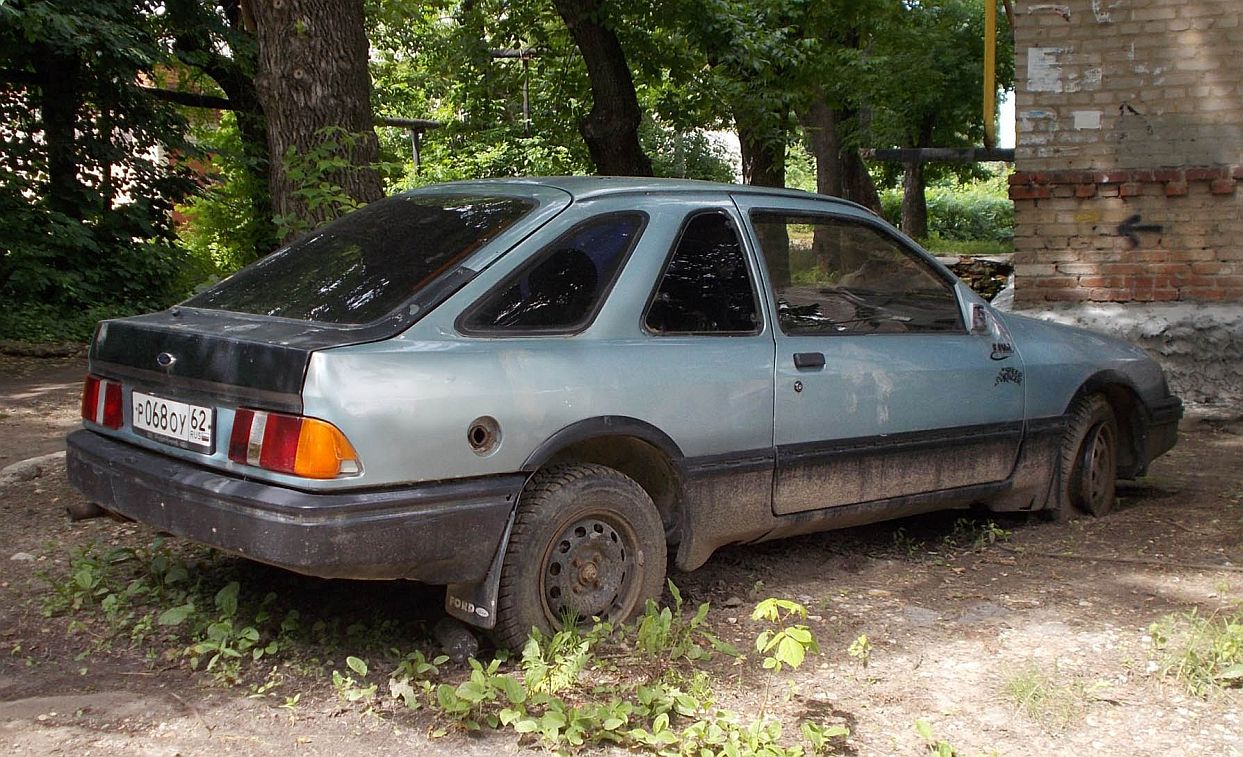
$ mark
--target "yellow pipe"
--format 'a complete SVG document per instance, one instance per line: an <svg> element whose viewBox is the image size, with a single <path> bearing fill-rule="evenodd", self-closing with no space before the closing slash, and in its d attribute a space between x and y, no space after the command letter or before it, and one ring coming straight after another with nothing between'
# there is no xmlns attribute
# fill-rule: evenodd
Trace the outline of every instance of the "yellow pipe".
<svg viewBox="0 0 1243 757"><path fill-rule="evenodd" d="M995 111L996 105L996 35L997 17L996 0L985 0L984 78L983 95L984 142L985 148L994 148L996 143Z"/></svg>

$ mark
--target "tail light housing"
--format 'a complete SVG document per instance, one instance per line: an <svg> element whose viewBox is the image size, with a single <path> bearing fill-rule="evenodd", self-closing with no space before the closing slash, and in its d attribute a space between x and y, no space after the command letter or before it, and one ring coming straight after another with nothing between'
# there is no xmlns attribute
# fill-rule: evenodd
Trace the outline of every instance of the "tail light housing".
<svg viewBox="0 0 1243 757"><path fill-rule="evenodd" d="M116 381L108 380L89 373L85 380L82 397L81 412L82 419L113 429L119 429L123 422L122 384Z"/></svg>
<svg viewBox="0 0 1243 757"><path fill-rule="evenodd" d="M235 462L307 478L328 479L359 474L361 468L356 452L342 432L330 423L314 418L241 408L235 412L228 452L229 459Z"/></svg>

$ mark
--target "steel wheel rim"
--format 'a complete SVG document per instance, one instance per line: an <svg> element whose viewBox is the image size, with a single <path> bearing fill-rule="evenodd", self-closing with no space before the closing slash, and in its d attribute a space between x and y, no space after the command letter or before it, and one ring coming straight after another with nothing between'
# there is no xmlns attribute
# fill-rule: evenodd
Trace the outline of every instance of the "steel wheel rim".
<svg viewBox="0 0 1243 757"><path fill-rule="evenodd" d="M635 532L625 521L604 512L590 512L572 517L548 545L542 561L539 590L545 615L554 625L568 618L578 622L588 621L593 617L611 621L624 618L628 613L639 584L640 563Z"/></svg>
<svg viewBox="0 0 1243 757"><path fill-rule="evenodd" d="M1093 429L1088 446L1085 451L1084 468L1084 493L1090 508L1094 513L1106 504L1114 471L1114 448L1111 429L1103 423Z"/></svg>

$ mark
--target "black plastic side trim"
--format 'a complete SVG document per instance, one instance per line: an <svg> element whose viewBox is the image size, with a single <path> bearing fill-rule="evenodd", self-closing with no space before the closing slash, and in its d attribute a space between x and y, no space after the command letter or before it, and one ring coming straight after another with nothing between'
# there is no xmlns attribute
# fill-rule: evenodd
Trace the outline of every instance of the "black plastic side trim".
<svg viewBox="0 0 1243 757"><path fill-rule="evenodd" d="M876 454L903 451L929 446L943 447L958 444L976 445L994 438L1001 439L1018 437L1023 431L1023 422L1007 422L921 431L782 445L778 446L778 454L781 464L814 462L819 458L835 458L843 455L860 454Z"/></svg>

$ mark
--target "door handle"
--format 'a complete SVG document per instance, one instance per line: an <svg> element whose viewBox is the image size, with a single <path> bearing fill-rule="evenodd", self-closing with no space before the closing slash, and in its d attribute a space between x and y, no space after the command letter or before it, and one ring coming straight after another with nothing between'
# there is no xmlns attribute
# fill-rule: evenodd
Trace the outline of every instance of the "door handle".
<svg viewBox="0 0 1243 757"><path fill-rule="evenodd" d="M793 357L795 367L799 369L813 369L823 368L826 362L823 353L817 352L806 352L802 353L794 353Z"/></svg>

